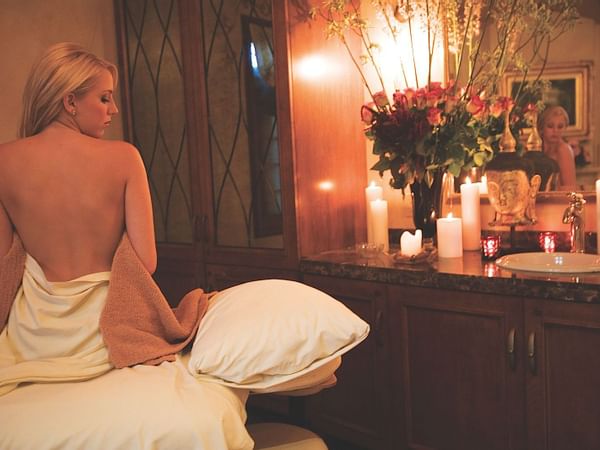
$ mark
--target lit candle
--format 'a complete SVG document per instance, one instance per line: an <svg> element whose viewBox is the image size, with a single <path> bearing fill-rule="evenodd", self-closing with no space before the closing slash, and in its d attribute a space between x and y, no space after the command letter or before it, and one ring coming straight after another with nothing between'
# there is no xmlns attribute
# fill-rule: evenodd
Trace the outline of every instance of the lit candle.
<svg viewBox="0 0 600 450"><path fill-rule="evenodd" d="M403 232L401 236L400 243L400 249L401 255L407 256L411 256L419 254L421 250L422 242L422 231L419 229L417 229L414 235L408 231Z"/></svg>
<svg viewBox="0 0 600 450"><path fill-rule="evenodd" d="M460 186L461 200L462 224L462 233L463 246L465 250L479 250L481 243L480 199L479 183L472 183L467 176L466 183Z"/></svg>
<svg viewBox="0 0 600 450"><path fill-rule="evenodd" d="M387 201L381 199L377 199L370 202L370 209L372 217L373 227L373 243L379 245L383 244L383 250L388 252L389 246L388 223L388 206Z"/></svg>
<svg viewBox="0 0 600 450"><path fill-rule="evenodd" d="M462 245L462 222L460 218L454 218L451 213L445 218L441 218L437 220L437 234L438 256L441 258L447 258L462 257L463 246Z"/></svg>
<svg viewBox="0 0 600 450"><path fill-rule="evenodd" d="M482 175L479 184L479 188L480 194L488 194L487 185L487 177L486 175Z"/></svg>
<svg viewBox="0 0 600 450"><path fill-rule="evenodd" d="M600 179L596 181L596 217L597 237L597 253L600 254Z"/></svg>
<svg viewBox="0 0 600 450"><path fill-rule="evenodd" d="M365 190L366 199L367 221L367 243L374 243L373 237L373 224L372 215L370 207L370 202L378 199L382 199L383 190L381 186L376 185L376 183L372 181L369 186Z"/></svg>

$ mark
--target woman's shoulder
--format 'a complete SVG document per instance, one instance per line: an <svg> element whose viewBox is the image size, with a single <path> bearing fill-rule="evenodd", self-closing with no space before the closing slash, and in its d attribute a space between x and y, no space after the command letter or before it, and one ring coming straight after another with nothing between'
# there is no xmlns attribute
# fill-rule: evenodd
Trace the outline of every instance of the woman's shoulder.
<svg viewBox="0 0 600 450"><path fill-rule="evenodd" d="M6 165L13 159L18 158L29 146L30 148L32 138L20 138L22 139L17 139L3 143L0 143L0 160L4 163L1 165Z"/></svg>

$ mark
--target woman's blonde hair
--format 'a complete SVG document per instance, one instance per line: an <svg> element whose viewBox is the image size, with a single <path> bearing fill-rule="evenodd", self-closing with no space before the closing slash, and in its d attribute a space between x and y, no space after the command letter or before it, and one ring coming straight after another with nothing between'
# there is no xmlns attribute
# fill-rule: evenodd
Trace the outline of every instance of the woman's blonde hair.
<svg viewBox="0 0 600 450"><path fill-rule="evenodd" d="M554 116L558 116L562 117L565 121L567 127L569 123L569 116L566 110L561 106L557 105L553 105L545 108L540 116L539 116L537 125L538 131L543 136L543 129L546 122L549 118Z"/></svg>
<svg viewBox="0 0 600 450"><path fill-rule="evenodd" d="M56 44L48 48L32 69L26 84L23 96L23 111L19 131L19 137L28 137L39 133L58 117L63 108L63 97L70 93L76 96L84 95L95 83L103 70L107 70L111 73L115 86L117 82L118 71L115 65L98 57L78 44L67 42Z"/></svg>

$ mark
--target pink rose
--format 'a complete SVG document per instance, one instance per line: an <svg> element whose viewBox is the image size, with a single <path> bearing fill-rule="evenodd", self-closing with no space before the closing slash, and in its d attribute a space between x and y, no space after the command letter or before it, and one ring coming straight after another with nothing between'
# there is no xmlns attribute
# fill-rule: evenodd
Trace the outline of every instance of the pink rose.
<svg viewBox="0 0 600 450"><path fill-rule="evenodd" d="M440 124L442 120L442 110L436 107L431 107L427 112L427 121L428 121L430 125L435 126Z"/></svg>
<svg viewBox="0 0 600 450"><path fill-rule="evenodd" d="M511 97L498 97L494 103L490 107L490 113L496 118L500 116L503 112L512 110L514 103Z"/></svg>
<svg viewBox="0 0 600 450"><path fill-rule="evenodd" d="M415 105L415 101L416 93L414 89L410 88L406 88L404 91L404 95L406 99L407 103L408 106L411 107Z"/></svg>
<svg viewBox="0 0 600 450"><path fill-rule="evenodd" d="M424 109L427 103L426 94L426 90L423 88L421 88L417 90L415 94L416 106L419 109Z"/></svg>
<svg viewBox="0 0 600 450"><path fill-rule="evenodd" d="M473 95L469 100L466 106L466 109L473 117L478 118L482 117L485 112L486 103L477 95Z"/></svg>
<svg viewBox="0 0 600 450"><path fill-rule="evenodd" d="M361 120L366 124L371 124L374 118L374 112L376 111L376 107L375 103L371 102L369 102L361 107Z"/></svg>
<svg viewBox="0 0 600 450"><path fill-rule="evenodd" d="M504 110L502 104L503 103L498 100L496 100L490 107L490 113L493 117L497 117L496 118L500 116Z"/></svg>
<svg viewBox="0 0 600 450"><path fill-rule="evenodd" d="M407 99L405 95L400 91L399 90L395 90L393 94L393 99L394 105L395 105L399 107L405 107L407 103Z"/></svg>
<svg viewBox="0 0 600 450"><path fill-rule="evenodd" d="M428 106L436 106L440 102L441 102L445 94L445 90L442 87L440 82L433 82L429 84L428 90L427 99Z"/></svg>
<svg viewBox="0 0 600 450"><path fill-rule="evenodd" d="M429 91L425 96L426 98L426 103L428 107L433 107L437 106L437 105L441 99L441 94L437 92L433 91L433 92Z"/></svg>
<svg viewBox="0 0 600 450"><path fill-rule="evenodd" d="M446 98L445 103L445 107L444 109L447 114L452 112L458 103L458 97L454 95L448 95Z"/></svg>
<svg viewBox="0 0 600 450"><path fill-rule="evenodd" d="M385 91L380 91L373 94L373 99L378 108L384 108L389 105L389 101Z"/></svg>

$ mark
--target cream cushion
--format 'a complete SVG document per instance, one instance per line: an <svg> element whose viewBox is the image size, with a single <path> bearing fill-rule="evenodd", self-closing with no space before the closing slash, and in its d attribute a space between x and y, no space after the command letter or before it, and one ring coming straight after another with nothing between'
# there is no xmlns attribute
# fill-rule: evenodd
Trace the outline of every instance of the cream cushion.
<svg viewBox="0 0 600 450"><path fill-rule="evenodd" d="M247 428L255 443L254 450L327 450L327 447L323 440L311 431L292 425L280 423L261 423L249 425Z"/></svg>
<svg viewBox="0 0 600 450"><path fill-rule="evenodd" d="M267 391L274 392L271 388L278 385L283 386L282 390L292 390L310 387L303 380L300 387L289 383L322 367L328 367L313 381L318 384L323 382L333 374L335 360L364 340L369 333L369 325L338 301L325 293L302 283L287 280L271 279L244 283L222 291L210 299L207 312L203 319L192 347L188 368L199 377L232 387L249 389L255 392Z"/></svg>

